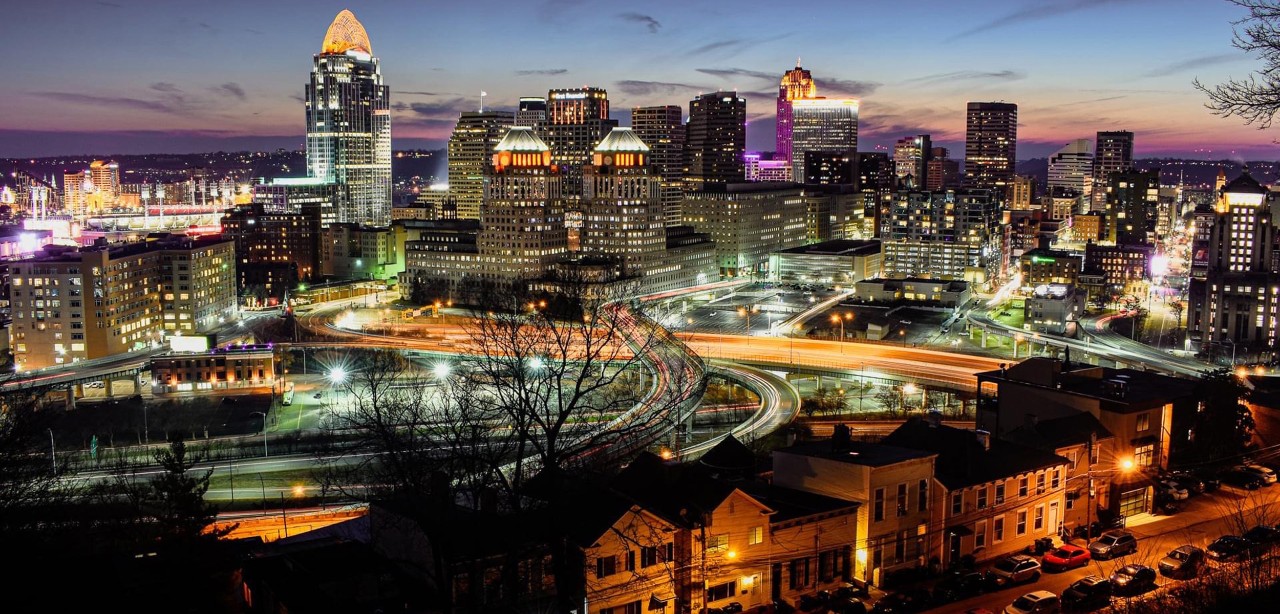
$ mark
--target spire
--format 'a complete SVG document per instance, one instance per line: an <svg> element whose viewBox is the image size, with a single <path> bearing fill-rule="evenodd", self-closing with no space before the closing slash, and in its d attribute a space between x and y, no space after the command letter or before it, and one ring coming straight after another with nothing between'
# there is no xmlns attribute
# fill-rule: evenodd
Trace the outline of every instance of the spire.
<svg viewBox="0 0 1280 614"><path fill-rule="evenodd" d="M797 59L796 66L797 69L801 68L802 64L801 63L801 59L798 55Z"/></svg>
<svg viewBox="0 0 1280 614"><path fill-rule="evenodd" d="M351 11L343 9L335 18L326 32L321 54L343 54L349 51L356 51L372 55L371 45L366 31L362 24L357 20Z"/></svg>

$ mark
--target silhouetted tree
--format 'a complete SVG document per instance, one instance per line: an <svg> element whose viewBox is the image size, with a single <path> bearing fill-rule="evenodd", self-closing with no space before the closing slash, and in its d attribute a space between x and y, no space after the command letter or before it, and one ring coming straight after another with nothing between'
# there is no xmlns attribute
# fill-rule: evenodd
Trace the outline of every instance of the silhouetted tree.
<svg viewBox="0 0 1280 614"><path fill-rule="evenodd" d="M1248 390L1230 369L1219 369L1204 376L1199 383L1195 394L1201 405L1201 410L1197 413L1193 428L1193 440L1190 447L1194 454L1204 460L1224 458L1239 454L1251 440L1255 425L1250 409L1240 401L1247 396Z"/></svg>
<svg viewBox="0 0 1280 614"><path fill-rule="evenodd" d="M1280 0L1227 0L1250 13L1234 23L1233 45L1240 50L1257 56L1263 63L1262 68L1241 79L1230 79L1220 84L1208 86L1195 79L1194 86L1210 98L1206 106L1215 114L1223 117L1238 116L1247 124L1263 129L1270 127L1280 107Z"/></svg>

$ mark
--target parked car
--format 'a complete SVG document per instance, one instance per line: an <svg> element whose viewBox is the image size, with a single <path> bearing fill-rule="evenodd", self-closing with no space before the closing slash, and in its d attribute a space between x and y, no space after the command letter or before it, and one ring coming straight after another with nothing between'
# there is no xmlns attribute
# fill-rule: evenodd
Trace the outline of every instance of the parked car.
<svg viewBox="0 0 1280 614"><path fill-rule="evenodd" d="M1203 550L1191 545L1183 545L1169 552L1158 564L1158 568L1161 574L1171 578L1185 579L1197 576L1205 562L1205 554Z"/></svg>
<svg viewBox="0 0 1280 614"><path fill-rule="evenodd" d="M1185 500L1189 498L1190 494L1186 489L1181 487L1172 479L1158 481L1156 485L1158 493L1162 494L1174 500L1179 501Z"/></svg>
<svg viewBox="0 0 1280 614"><path fill-rule="evenodd" d="M1073 611L1088 611L1109 606L1113 588L1110 579L1094 575L1089 575L1071 584L1062 594L1062 601L1064 608Z"/></svg>
<svg viewBox="0 0 1280 614"><path fill-rule="evenodd" d="M1111 576L1114 594L1122 594L1131 595L1140 593L1155 587L1156 583L1156 571L1148 566L1137 564L1129 564L1115 571Z"/></svg>
<svg viewBox="0 0 1280 614"><path fill-rule="evenodd" d="M998 582L994 576L988 572L968 571L954 571L947 575L935 585L933 595L935 604L944 604L966 599L998 588Z"/></svg>
<svg viewBox="0 0 1280 614"><path fill-rule="evenodd" d="M1111 530L1104 533L1096 540L1087 546L1093 558L1107 559L1134 553L1137 549L1137 539L1131 532L1120 530Z"/></svg>
<svg viewBox="0 0 1280 614"><path fill-rule="evenodd" d="M1191 495L1198 495L1206 492L1206 484L1202 479L1188 472L1176 472L1169 474L1168 479L1180 488L1184 489Z"/></svg>
<svg viewBox="0 0 1280 614"><path fill-rule="evenodd" d="M1256 490L1262 487L1265 483L1264 479L1256 473L1238 468L1234 468L1223 472L1220 476L1220 479L1223 484L1247 490Z"/></svg>
<svg viewBox="0 0 1280 614"><path fill-rule="evenodd" d="M1239 536L1231 535L1225 535L1216 539L1206 547L1206 552L1209 557L1216 561L1224 561L1233 559L1246 553L1250 547L1251 543Z"/></svg>
<svg viewBox="0 0 1280 614"><path fill-rule="evenodd" d="M741 603L735 601L722 606L709 608L707 610L708 614L737 614L743 612L743 607Z"/></svg>
<svg viewBox="0 0 1280 614"><path fill-rule="evenodd" d="M797 601L797 608L802 611L806 612L824 609L828 600L827 595L821 594L806 594L799 597Z"/></svg>
<svg viewBox="0 0 1280 614"><path fill-rule="evenodd" d="M1018 554L1006 557L1001 559L994 564L991 571L1000 585L1008 585L1039 580L1041 573L1041 567L1040 562L1030 556Z"/></svg>
<svg viewBox="0 0 1280 614"><path fill-rule="evenodd" d="M1067 543L1045 554L1042 559L1043 568L1050 571L1064 571L1072 568L1086 566L1091 559L1090 552L1085 548L1072 544Z"/></svg>
<svg viewBox="0 0 1280 614"><path fill-rule="evenodd" d="M847 582L842 584L832 593L834 598L844 599L847 598L860 598L864 599L868 597L868 590L865 584L860 586L852 583Z"/></svg>
<svg viewBox="0 0 1280 614"><path fill-rule="evenodd" d="M1246 464L1235 467L1238 470L1252 473L1262 478L1264 485L1269 485L1277 483L1277 474L1271 468L1256 464Z"/></svg>
<svg viewBox="0 0 1280 614"><path fill-rule="evenodd" d="M876 602L871 611L874 614L899 614L906 613L910 614L921 612L929 608L931 600L929 591L922 589L909 589L892 593Z"/></svg>
<svg viewBox="0 0 1280 614"><path fill-rule="evenodd" d="M827 608L828 612L833 612L837 614L867 614L870 610L863 600L856 597L834 597L827 604Z"/></svg>
<svg viewBox="0 0 1280 614"><path fill-rule="evenodd" d="M1028 593L1017 598L1004 610L1005 614L1055 614L1062 611L1061 599L1053 592L1041 590Z"/></svg>
<svg viewBox="0 0 1280 614"><path fill-rule="evenodd" d="M1280 540L1280 528L1271 525L1259 524L1246 531L1241 537L1250 542L1253 547L1257 550L1262 550L1271 546Z"/></svg>

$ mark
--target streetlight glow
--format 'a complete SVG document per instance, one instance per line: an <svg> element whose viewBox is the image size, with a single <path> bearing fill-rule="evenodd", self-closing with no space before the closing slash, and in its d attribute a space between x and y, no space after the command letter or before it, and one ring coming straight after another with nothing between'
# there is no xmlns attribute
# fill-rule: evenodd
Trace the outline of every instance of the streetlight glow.
<svg viewBox="0 0 1280 614"><path fill-rule="evenodd" d="M451 368L449 364L444 362L440 362L433 365L432 371L434 376L438 379L445 379L451 374Z"/></svg>
<svg viewBox="0 0 1280 614"><path fill-rule="evenodd" d="M343 384L347 379L348 375L344 368L340 367L332 367L328 374L328 379L335 384Z"/></svg>

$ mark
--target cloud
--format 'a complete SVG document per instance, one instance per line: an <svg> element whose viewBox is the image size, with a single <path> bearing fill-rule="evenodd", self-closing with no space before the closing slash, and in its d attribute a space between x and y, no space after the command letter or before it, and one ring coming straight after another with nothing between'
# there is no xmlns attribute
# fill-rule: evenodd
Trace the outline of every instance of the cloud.
<svg viewBox="0 0 1280 614"><path fill-rule="evenodd" d="M33 95L55 101L82 105L141 110L168 113L178 113L186 109L178 108L168 102L125 97L101 96L67 92L34 92Z"/></svg>
<svg viewBox="0 0 1280 614"><path fill-rule="evenodd" d="M781 79L781 75L777 74L738 68L727 68L723 69L705 68L698 68L697 71L706 74L723 78L743 76L752 78L768 80L772 81Z"/></svg>
<svg viewBox="0 0 1280 614"><path fill-rule="evenodd" d="M821 96L833 93L857 97L861 97L874 93L881 84L876 82L849 80L833 78L815 78L815 83Z"/></svg>
<svg viewBox="0 0 1280 614"><path fill-rule="evenodd" d="M619 18L625 21L640 24L646 27L650 33L656 34L661 27L661 23L651 16L633 12L627 12L619 15Z"/></svg>
<svg viewBox="0 0 1280 614"><path fill-rule="evenodd" d="M673 94L683 90L697 90L699 86L670 82L635 80L624 80L615 82L616 88L627 95L636 96L645 96L657 94Z"/></svg>
<svg viewBox="0 0 1280 614"><path fill-rule="evenodd" d="M949 37L946 41L953 41L971 36L985 31L1028 22L1043 20L1067 14L1113 4L1130 3L1144 0L1060 0L1048 2L1035 3L1031 6L1014 11L978 25Z"/></svg>
<svg viewBox="0 0 1280 614"><path fill-rule="evenodd" d="M240 100L244 100L247 98L246 93L242 86L234 82L228 82L217 86L210 87L209 89L215 93L231 96Z"/></svg>
<svg viewBox="0 0 1280 614"><path fill-rule="evenodd" d="M1246 58L1238 53L1226 53L1196 57L1160 66L1142 74L1142 78L1148 78L1166 76L1188 70L1226 63Z"/></svg>
<svg viewBox="0 0 1280 614"><path fill-rule="evenodd" d="M562 68L555 68L551 69L535 69L517 70L513 73L519 76L542 75L547 75L551 76L564 74L568 72L568 69Z"/></svg>
<svg viewBox="0 0 1280 614"><path fill-rule="evenodd" d="M957 71L928 75L903 81L904 84L936 84L961 81L986 80L1011 81L1023 79L1027 76L1020 72L1011 70L993 71Z"/></svg>
<svg viewBox="0 0 1280 614"><path fill-rule="evenodd" d="M162 93L177 94L182 94L182 90L172 83L164 82L157 82L149 85L149 89Z"/></svg>
<svg viewBox="0 0 1280 614"><path fill-rule="evenodd" d="M410 117L416 120L430 119L453 122L457 120L459 114L464 111L474 110L478 105L478 98L474 99L457 97L434 102L414 102L410 103L398 102L392 105L392 110L413 113ZM404 121L398 117L396 121Z"/></svg>
<svg viewBox="0 0 1280 614"><path fill-rule="evenodd" d="M689 51L687 55L697 55L704 54L723 49L730 49L746 45L749 42L741 39L728 39L712 42L695 48Z"/></svg>
<svg viewBox="0 0 1280 614"><path fill-rule="evenodd" d="M423 91L415 91L393 90L393 94L404 95L429 96L449 96L460 97L460 94L439 92Z"/></svg>

